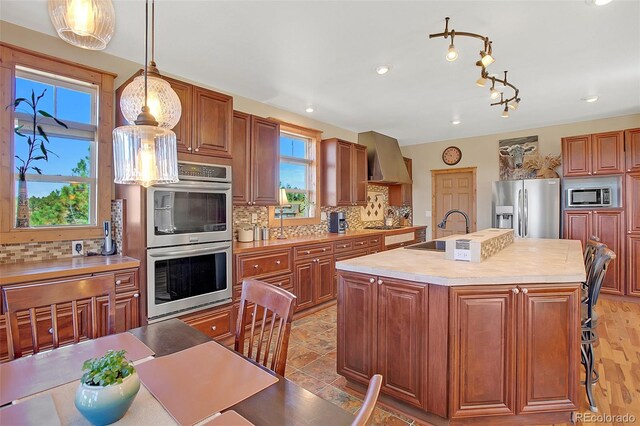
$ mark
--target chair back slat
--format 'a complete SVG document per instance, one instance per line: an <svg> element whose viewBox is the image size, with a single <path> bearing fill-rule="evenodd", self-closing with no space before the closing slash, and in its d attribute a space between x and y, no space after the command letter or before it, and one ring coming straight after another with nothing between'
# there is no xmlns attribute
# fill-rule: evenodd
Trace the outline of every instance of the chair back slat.
<svg viewBox="0 0 640 426"><path fill-rule="evenodd" d="M267 283L255 280L245 280L242 285L242 290L235 339L235 350L262 365L274 371L279 374L284 375L286 364L288 338L296 300L295 296L287 291ZM253 304L253 315L249 324L247 316L250 304ZM257 352L253 355L254 339L258 339L256 345ZM257 318L259 309L263 310L261 319ZM256 328L256 321L261 321L258 332ZM245 346L249 347L245 354ZM270 356L272 361L269 366ZM274 331L277 325L278 331ZM273 339L275 333L277 338ZM247 339L247 330L249 334Z"/></svg>
<svg viewBox="0 0 640 426"><path fill-rule="evenodd" d="M585 301L587 308L587 315L586 322L590 321L593 317L593 309L596 304L611 260L616 259L616 254L611 250L606 247L606 245L601 245L596 251L591 269L587 279L587 289L588 295Z"/></svg>
<svg viewBox="0 0 640 426"><path fill-rule="evenodd" d="M52 345L55 349L60 346L62 340L59 327L58 314L58 306L62 304L71 304L71 309L73 340L74 344L80 341L78 306L77 301L87 301L87 322L88 338L95 338L99 336L99 324L98 297L106 297L108 302L107 321L107 334L115 333L115 286L112 273L88 278L55 282L6 286L2 288L4 308L8 326L7 331L8 339L9 359L14 359L23 355L23 350L20 337L20 328L18 322L18 315L23 312L28 312L29 316L32 342L32 353L38 353L41 349L40 339L38 333L38 308L48 308L52 326ZM41 321L43 313L40 309Z"/></svg>

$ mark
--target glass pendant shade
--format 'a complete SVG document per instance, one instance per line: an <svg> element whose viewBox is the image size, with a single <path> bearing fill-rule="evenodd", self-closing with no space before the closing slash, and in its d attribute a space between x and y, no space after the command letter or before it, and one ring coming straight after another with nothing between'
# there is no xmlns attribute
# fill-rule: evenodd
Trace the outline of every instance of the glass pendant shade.
<svg viewBox="0 0 640 426"><path fill-rule="evenodd" d="M115 23L115 12L111 0L48 0L48 6L49 16L59 37L65 41L75 46L91 50L101 50L105 48L111 39L114 31Z"/></svg>
<svg viewBox="0 0 640 426"><path fill-rule="evenodd" d="M454 45L453 46L453 42L448 49L446 57L447 61L455 61L458 57L458 52Z"/></svg>
<svg viewBox="0 0 640 426"><path fill-rule="evenodd" d="M114 165L115 183L122 184L137 184L146 187L157 184L175 183L179 181L178 176L176 134L171 130L149 125L129 125L116 128L113 132Z"/></svg>
<svg viewBox="0 0 640 426"><path fill-rule="evenodd" d="M171 129L176 126L180 119L182 110L180 100L177 95L168 82L157 76L149 73L148 78L148 94L147 105L161 128ZM131 124L136 120L145 100L144 74L135 78L132 82L127 85L123 91L120 102L120 108L126 120Z"/></svg>

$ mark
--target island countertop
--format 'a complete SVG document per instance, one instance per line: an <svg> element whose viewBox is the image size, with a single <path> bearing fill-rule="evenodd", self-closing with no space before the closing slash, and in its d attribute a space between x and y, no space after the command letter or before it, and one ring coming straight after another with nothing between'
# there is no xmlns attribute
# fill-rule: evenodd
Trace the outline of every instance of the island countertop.
<svg viewBox="0 0 640 426"><path fill-rule="evenodd" d="M411 250L401 248L338 262L336 264L336 270L362 273L417 282L448 286L504 284L558 283L572 283L585 281L586 277L580 241L555 239L515 239L514 243L479 264L461 261L447 260L444 252Z"/></svg>

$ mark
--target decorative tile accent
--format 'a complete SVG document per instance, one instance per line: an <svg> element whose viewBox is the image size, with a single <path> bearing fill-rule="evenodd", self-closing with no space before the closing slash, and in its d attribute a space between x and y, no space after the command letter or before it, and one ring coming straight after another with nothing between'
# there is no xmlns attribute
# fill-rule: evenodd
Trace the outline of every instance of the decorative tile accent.
<svg viewBox="0 0 640 426"><path fill-rule="evenodd" d="M368 191L367 196L367 205L362 207L361 208L361 219L363 222L367 222L379 220L384 220L386 211L386 205L385 201L384 193L380 192Z"/></svg>

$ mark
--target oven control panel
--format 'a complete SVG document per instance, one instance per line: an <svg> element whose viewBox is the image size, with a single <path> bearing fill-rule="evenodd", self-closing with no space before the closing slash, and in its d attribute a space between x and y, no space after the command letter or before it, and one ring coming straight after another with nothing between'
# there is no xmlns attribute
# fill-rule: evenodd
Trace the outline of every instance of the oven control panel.
<svg viewBox="0 0 640 426"><path fill-rule="evenodd" d="M216 181L230 181L231 177L231 170L230 166L204 164L185 162L178 162L178 173L180 179L189 180Z"/></svg>

